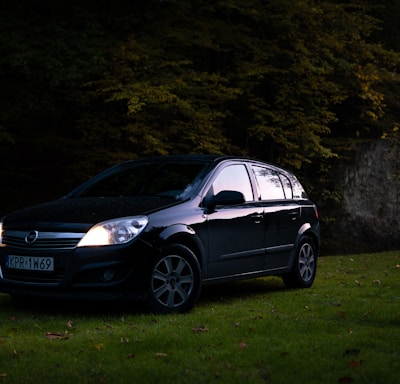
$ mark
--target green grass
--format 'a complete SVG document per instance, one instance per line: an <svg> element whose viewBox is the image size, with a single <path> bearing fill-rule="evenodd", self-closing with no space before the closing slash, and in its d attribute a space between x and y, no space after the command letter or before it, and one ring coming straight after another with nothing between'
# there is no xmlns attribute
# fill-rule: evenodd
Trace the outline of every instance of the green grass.
<svg viewBox="0 0 400 384"><path fill-rule="evenodd" d="M317 279L310 290L286 290L279 278L266 278L210 287L204 290L199 304L189 314L157 316L146 313L138 306L117 303L111 304L18 302L0 293L0 383L182 383L297 383L399 383L398 374L400 367L400 251L375 254L326 257L320 259Z"/></svg>

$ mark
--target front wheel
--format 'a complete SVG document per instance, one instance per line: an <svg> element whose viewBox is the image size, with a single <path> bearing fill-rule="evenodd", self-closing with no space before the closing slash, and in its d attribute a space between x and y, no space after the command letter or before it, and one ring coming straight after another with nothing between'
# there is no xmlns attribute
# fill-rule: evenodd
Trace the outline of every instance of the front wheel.
<svg viewBox="0 0 400 384"><path fill-rule="evenodd" d="M315 278L316 274L317 266L317 254L315 246L313 240L309 236L305 236L300 242L296 251L295 257L292 269L289 273L282 276L284 282L287 287L294 288L306 288L311 287Z"/></svg>
<svg viewBox="0 0 400 384"><path fill-rule="evenodd" d="M148 306L151 311L157 313L165 313L184 312L193 308L199 297L201 289L201 276L199 263L193 252L185 246L176 244L166 247L161 256L156 259L151 272L149 292L148 293Z"/></svg>

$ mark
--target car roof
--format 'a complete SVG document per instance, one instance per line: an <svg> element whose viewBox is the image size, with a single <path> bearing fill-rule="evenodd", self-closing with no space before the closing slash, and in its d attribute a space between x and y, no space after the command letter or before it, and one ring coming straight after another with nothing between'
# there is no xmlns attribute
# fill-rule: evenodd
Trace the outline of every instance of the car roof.
<svg viewBox="0 0 400 384"><path fill-rule="evenodd" d="M171 162L178 161L176 162L197 161L202 162L217 163L228 160L233 160L249 162L261 164L270 166L277 169L290 173L291 172L275 164L267 162L263 160L247 157L241 156L214 154L180 154L178 155L167 155L148 157L127 161L130 162Z"/></svg>
<svg viewBox="0 0 400 384"><path fill-rule="evenodd" d="M179 162L199 162L213 164L217 164L226 161L232 160L243 161L256 164L269 166L275 169L291 175L291 172L277 165L259 159L255 159L248 157L228 155L218 154L181 154L177 155L167 155L153 156L129 160L119 164L116 164L116 167L123 166L129 166L129 164L138 163L148 163Z"/></svg>
<svg viewBox="0 0 400 384"><path fill-rule="evenodd" d="M152 162L173 161L191 161L212 162L217 160L232 159L236 157L232 156L224 155L210 154L181 154L177 155L169 155L157 156L141 158L131 161L144 161L144 162L148 161Z"/></svg>

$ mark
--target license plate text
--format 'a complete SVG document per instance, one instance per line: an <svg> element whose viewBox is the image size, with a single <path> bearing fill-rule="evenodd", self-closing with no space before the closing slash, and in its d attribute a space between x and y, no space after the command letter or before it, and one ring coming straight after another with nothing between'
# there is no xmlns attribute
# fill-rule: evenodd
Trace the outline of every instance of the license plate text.
<svg viewBox="0 0 400 384"><path fill-rule="evenodd" d="M40 257L26 256L22 256L8 255L8 268L13 269L25 270L40 271L54 271L54 259L50 257Z"/></svg>

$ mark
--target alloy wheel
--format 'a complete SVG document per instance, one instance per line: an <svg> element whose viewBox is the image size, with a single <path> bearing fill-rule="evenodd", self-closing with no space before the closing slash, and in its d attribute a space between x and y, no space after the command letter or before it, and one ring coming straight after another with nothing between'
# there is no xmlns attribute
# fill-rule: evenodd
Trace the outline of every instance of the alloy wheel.
<svg viewBox="0 0 400 384"><path fill-rule="evenodd" d="M177 255L169 255L160 259L153 270L151 281L151 288L155 299L162 305L171 309L178 307L187 301L193 289L195 282L194 274L190 265L186 259Z"/></svg>
<svg viewBox="0 0 400 384"><path fill-rule="evenodd" d="M298 260L299 266L299 271L300 275L304 282L308 282L314 277L315 271L315 258L314 251L312 247L309 243L304 243L301 248L299 252L299 256Z"/></svg>

